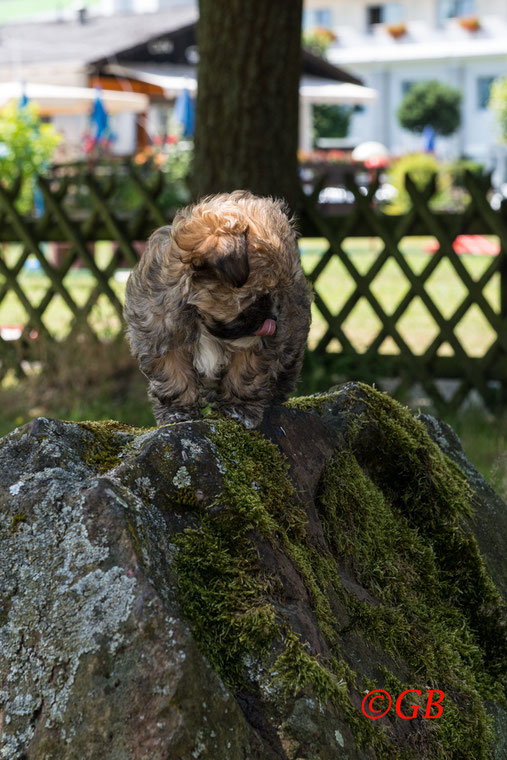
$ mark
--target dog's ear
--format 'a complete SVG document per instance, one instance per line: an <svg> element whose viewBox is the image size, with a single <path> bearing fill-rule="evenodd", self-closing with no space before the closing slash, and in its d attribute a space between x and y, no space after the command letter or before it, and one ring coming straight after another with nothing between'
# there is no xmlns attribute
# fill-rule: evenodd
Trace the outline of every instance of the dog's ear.
<svg viewBox="0 0 507 760"><path fill-rule="evenodd" d="M250 272L248 253L247 240L248 228L240 239L238 237L238 244L232 252L217 259L214 266L227 282L236 287L241 287L247 282Z"/></svg>
<svg viewBox="0 0 507 760"><path fill-rule="evenodd" d="M241 287L247 282L250 272L248 255L247 238L248 230L246 230L242 236L235 239L235 244L232 249L226 253L208 257L203 261L192 263L195 278L215 276L222 281L235 287Z"/></svg>

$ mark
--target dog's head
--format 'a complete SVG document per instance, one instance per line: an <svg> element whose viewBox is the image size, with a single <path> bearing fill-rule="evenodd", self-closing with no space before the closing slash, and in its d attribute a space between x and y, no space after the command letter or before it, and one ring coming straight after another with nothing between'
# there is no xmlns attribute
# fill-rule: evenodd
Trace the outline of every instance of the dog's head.
<svg viewBox="0 0 507 760"><path fill-rule="evenodd" d="M268 336L276 333L276 322L279 311L280 291L291 283L299 269L299 256L294 227L282 202L255 196L245 190L209 197L179 212L173 223L171 249L173 276L176 272L184 289L186 302L194 306L208 331L216 337L227 341L254 335Z"/></svg>

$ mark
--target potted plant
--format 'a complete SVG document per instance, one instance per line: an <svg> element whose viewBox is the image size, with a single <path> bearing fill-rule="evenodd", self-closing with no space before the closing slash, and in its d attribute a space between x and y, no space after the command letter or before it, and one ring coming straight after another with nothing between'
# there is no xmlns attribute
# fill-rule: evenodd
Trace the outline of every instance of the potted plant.
<svg viewBox="0 0 507 760"><path fill-rule="evenodd" d="M480 21L477 16L467 16L465 17L460 17L458 20L459 25L464 29L469 32L473 33L478 31L481 27Z"/></svg>
<svg viewBox="0 0 507 760"><path fill-rule="evenodd" d="M390 24L385 27L389 35L394 39L399 39L403 37L407 34L407 26L403 23L396 24Z"/></svg>
<svg viewBox="0 0 507 760"><path fill-rule="evenodd" d="M331 29L323 27L317 27L309 31L305 31L303 34L303 45L315 54L324 58L328 48L338 39Z"/></svg>

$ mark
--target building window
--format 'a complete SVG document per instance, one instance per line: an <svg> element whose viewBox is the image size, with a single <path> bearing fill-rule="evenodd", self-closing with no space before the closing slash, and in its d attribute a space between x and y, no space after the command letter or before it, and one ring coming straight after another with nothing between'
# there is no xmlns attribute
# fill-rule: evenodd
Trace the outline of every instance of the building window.
<svg viewBox="0 0 507 760"><path fill-rule="evenodd" d="M488 76L482 76L477 79L477 110L486 110L489 104L491 89L491 87L496 77Z"/></svg>
<svg viewBox="0 0 507 760"><path fill-rule="evenodd" d="M474 14L476 11L476 0L438 0L437 5L437 24L442 27L447 19L452 18L470 15Z"/></svg>
<svg viewBox="0 0 507 760"><path fill-rule="evenodd" d="M367 20L368 28L371 28L373 25L383 23L384 19L384 10L383 6L369 6L367 9Z"/></svg>
<svg viewBox="0 0 507 760"><path fill-rule="evenodd" d="M333 16L331 8L320 8L318 9L312 9L304 10L303 15L303 29L314 29L315 27L332 28L333 24Z"/></svg>
<svg viewBox="0 0 507 760"><path fill-rule="evenodd" d="M403 19L403 8L401 2L390 2L384 6L384 23L391 24L395 24L400 23Z"/></svg>
<svg viewBox="0 0 507 760"><path fill-rule="evenodd" d="M315 10L315 16L316 26L327 28L331 28L333 24L333 20L332 13L331 9L326 8L322 9Z"/></svg>
<svg viewBox="0 0 507 760"><path fill-rule="evenodd" d="M403 10L401 2L391 2L380 5L370 6L367 7L367 24L369 31L374 25L383 23L394 24L401 22L403 17Z"/></svg>
<svg viewBox="0 0 507 760"><path fill-rule="evenodd" d="M413 80L406 80L401 82L401 89L402 97L406 97L404 96L410 91L412 87L415 83Z"/></svg>

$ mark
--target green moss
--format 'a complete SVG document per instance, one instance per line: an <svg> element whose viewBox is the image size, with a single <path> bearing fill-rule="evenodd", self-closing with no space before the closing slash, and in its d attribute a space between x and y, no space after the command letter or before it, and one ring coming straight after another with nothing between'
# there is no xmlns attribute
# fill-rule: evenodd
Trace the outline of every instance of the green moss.
<svg viewBox="0 0 507 760"><path fill-rule="evenodd" d="M53 760L61 756L61 746L59 742L48 739L44 739L38 744L35 756L36 760Z"/></svg>
<svg viewBox="0 0 507 760"><path fill-rule="evenodd" d="M126 524L127 522L127 528L131 537L133 541L134 545L138 558L142 558L143 552L138 530L134 526L133 522L129 518L127 512Z"/></svg>
<svg viewBox="0 0 507 760"><path fill-rule="evenodd" d="M260 656L266 652L278 633L273 605L267 601L275 588L275 580L261 569L257 550L252 540L252 530L257 529L264 535L274 535L278 529L276 514L285 513L280 522L289 525L293 531L302 531L304 516L301 510L289 511L291 487L286 476L286 466L275 452L275 447L256 433L249 433L233 421L220 419L209 423L212 440L226 469L223 492L220 498L220 509L200 509L199 528L189 529L174 540L179 549L176 562L178 570L179 588L185 611L206 654L228 685L239 686L245 676L246 656Z"/></svg>
<svg viewBox="0 0 507 760"><path fill-rule="evenodd" d="M125 448L133 441L135 436L149 431L149 429L141 429L111 420L106 421L88 421L72 423L92 434L92 438L88 445L85 453L84 460L87 465L96 469L101 473L106 472L119 464Z"/></svg>
<svg viewBox="0 0 507 760"><path fill-rule="evenodd" d="M198 505L198 500L196 496L192 487L188 485L183 486L178 488L176 500L179 506L186 509L195 509Z"/></svg>
<svg viewBox="0 0 507 760"><path fill-rule="evenodd" d="M500 621L501 599L487 573L474 538L463 518L470 514L470 493L462 472L434 445L422 424L385 395L361 386L357 400L365 403L365 411L351 432L349 450L339 451L327 467L323 480L320 507L326 537L336 552L344 557L362 585L380 602L375 606L346 594L343 598L352 619L351 628L410 666L415 685L431 684L447 693L444 714L435 724L436 744L434 757L462 756L486 759L492 730L483 702L489 698L502 698L504 687L499 677L506 672L505 637ZM362 431L373 422L379 437L370 439L371 448L361 439ZM370 456L375 449L382 450L382 457Z"/></svg>
<svg viewBox="0 0 507 760"><path fill-rule="evenodd" d="M20 513L18 513L13 516L10 527L12 532L15 532L18 528L19 524L25 522L27 518L26 514Z"/></svg>
<svg viewBox="0 0 507 760"><path fill-rule="evenodd" d="M285 650L277 659L273 668L274 678L282 682L285 691L295 696L302 688L309 687L324 706L330 700L345 717L359 747L369 747L374 749L379 760L401 760L402 756L393 746L385 734L385 730L375 723L364 718L350 698L350 691L356 689L356 675L344 660L334 658L329 662L323 662L317 657L311 656L297 635L290 631L285 635Z"/></svg>
<svg viewBox="0 0 507 760"><path fill-rule="evenodd" d="M311 687L319 698L325 701L333 695L333 700L347 716L358 742L369 742L371 746L391 749L380 757L397 757L378 726L371 725L353 705L340 671L348 668L343 660L336 660L332 667L320 662L306 651L277 611L275 602L279 591L279 579L269 574L261 564L255 537L256 533L290 558L304 580L322 631L339 651L339 640L329 598L325 590L339 584L335 561L330 553L315 548L308 539L306 528L307 520L288 477L288 468L277 447L256 432L250 432L234 421L218 420L210 423L211 437L225 466L224 489L217 504L199 513L199 527L188 529L174 539L179 551L176 559L179 589L184 612L204 653L229 687L237 689L245 683L249 663L265 661L273 647L283 650L274 667L273 682L281 680L285 692L294 694L305 686ZM348 671L350 684L353 680L352 671Z"/></svg>
<svg viewBox="0 0 507 760"><path fill-rule="evenodd" d="M329 699L336 698L339 690L346 690L347 685L345 679L338 679L331 669L321 662L317 657L310 655L299 638L292 631L288 631L285 636L285 648L282 654L276 659L273 669L273 674L280 679L286 691L295 695L305 686L310 685L321 703L326 704Z"/></svg>
<svg viewBox="0 0 507 760"><path fill-rule="evenodd" d="M248 432L238 423L228 420L210 422L211 438L225 467L224 488L219 500L220 510L201 511L198 528L190 530L175 540L180 549L177 561L181 591L186 613L197 628L197 635L208 656L229 685L238 685L244 675L244 663L247 656L262 654L280 633L279 625L275 625L275 608L267 599L276 596L278 580L262 569L253 535L255 530L291 559L304 578L322 629L330 638L336 638L332 625L333 617L328 599L323 589L332 561L332 556L317 552L307 539L305 514L298 502L288 475L288 468L277 447L256 432Z"/></svg>
<svg viewBox="0 0 507 760"><path fill-rule="evenodd" d="M313 395L296 397L289 398L283 405L290 409L295 409L308 412L313 411L322 412L324 405L331 403L336 399L339 392L333 393L318 393Z"/></svg>

